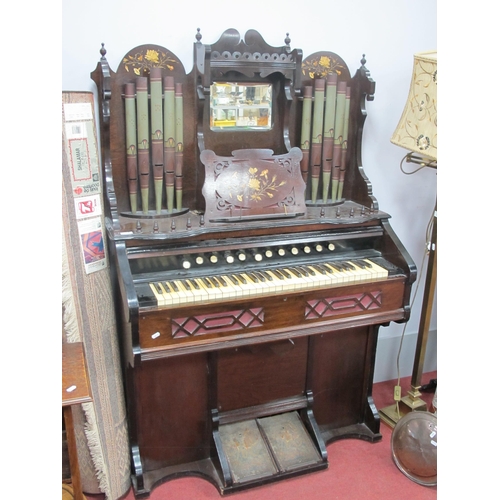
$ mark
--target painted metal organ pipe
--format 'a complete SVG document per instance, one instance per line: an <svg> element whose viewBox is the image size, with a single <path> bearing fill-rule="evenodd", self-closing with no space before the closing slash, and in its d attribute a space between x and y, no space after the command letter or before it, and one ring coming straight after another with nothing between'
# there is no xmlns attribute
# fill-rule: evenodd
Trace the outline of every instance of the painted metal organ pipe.
<svg viewBox="0 0 500 500"><path fill-rule="evenodd" d="M136 77L135 81L124 84L124 96L126 135L127 180L132 214L138 213L141 205L143 214L149 214L150 178L152 174L154 193L154 212L158 214L162 213L163 201L165 194L165 210L170 213L182 209L183 149L183 89L181 83L176 83L171 75L162 78L161 68L152 68L149 77Z"/></svg>
<svg viewBox="0 0 500 500"><path fill-rule="evenodd" d="M315 78L313 85L306 85L303 90L302 120L301 129L301 148L303 155L301 166L302 176L306 182L310 179L311 201L315 205L320 197L323 204L330 202L338 202L342 200L347 162L347 151L351 90L346 81L338 81L337 74L333 73L324 78ZM320 177L322 181L322 193L319 192Z"/></svg>

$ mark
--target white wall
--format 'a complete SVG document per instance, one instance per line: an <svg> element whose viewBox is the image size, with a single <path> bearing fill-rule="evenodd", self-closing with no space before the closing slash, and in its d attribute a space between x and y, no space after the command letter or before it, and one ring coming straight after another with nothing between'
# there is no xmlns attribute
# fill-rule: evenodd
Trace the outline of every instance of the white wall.
<svg viewBox="0 0 500 500"><path fill-rule="evenodd" d="M107 61L115 71L123 55L136 46L149 43L166 47L180 58L188 73L192 67L192 52L197 28L201 29L202 43L214 43L227 28L235 28L243 35L249 29L257 29L271 46L283 45L285 36L289 33L292 48L302 48L304 57L321 50L334 51L343 58L353 74L359 66L362 55L366 54L366 65L376 83L375 100L367 103L368 117L364 128L363 165L381 209L392 215L392 226L419 268L424 254L426 227L433 212L436 193L436 172L428 168L410 176L401 173L399 164L406 151L391 144L390 138L397 124L407 98L412 71L414 52L437 49L437 0L422 0L418 3L398 0L330 0L273 2L265 0L237 3L232 0L172 2L153 0L111 2L106 0L64 0L62 6L62 90L96 90L90 74L95 68L100 57L101 42L105 43ZM379 350L383 350L401 336L403 325L392 324L380 330ZM414 311L404 333L410 338L417 333L423 288L423 279L414 304ZM397 364L391 350L378 354L375 380L383 379L388 363ZM401 377L411 373L413 359L411 354L401 367ZM428 346L429 356L434 360L436 347L435 336L431 336ZM435 306L430 330L438 328ZM407 170L413 167L405 164Z"/></svg>

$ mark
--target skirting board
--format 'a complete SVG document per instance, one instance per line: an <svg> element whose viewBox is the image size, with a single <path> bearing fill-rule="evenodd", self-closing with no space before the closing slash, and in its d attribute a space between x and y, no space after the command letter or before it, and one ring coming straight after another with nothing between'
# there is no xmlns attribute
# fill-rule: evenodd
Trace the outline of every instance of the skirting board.
<svg viewBox="0 0 500 500"><path fill-rule="evenodd" d="M398 377L397 366L397 358L401 342L401 336L379 336L374 373L374 383L395 379ZM402 345L399 363L399 375L402 377L411 376L413 369L417 336L417 332L413 333L405 333ZM428 336L423 373L437 370L437 330L430 330Z"/></svg>

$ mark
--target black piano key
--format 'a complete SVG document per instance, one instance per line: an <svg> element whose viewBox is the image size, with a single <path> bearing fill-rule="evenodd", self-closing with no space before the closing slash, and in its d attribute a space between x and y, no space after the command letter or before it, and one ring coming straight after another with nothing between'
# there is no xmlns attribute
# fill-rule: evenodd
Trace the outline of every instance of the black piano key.
<svg viewBox="0 0 500 500"><path fill-rule="evenodd" d="M241 283L232 275L228 275L227 278L235 285L237 286Z"/></svg>
<svg viewBox="0 0 500 500"><path fill-rule="evenodd" d="M325 272L325 274L332 274L333 272L333 270L327 266L321 263L316 265L320 266Z"/></svg>
<svg viewBox="0 0 500 500"><path fill-rule="evenodd" d="M298 268L302 274L302 276L306 278L311 276L315 275L315 274L314 270L308 267L304 266L301 266Z"/></svg>
<svg viewBox="0 0 500 500"><path fill-rule="evenodd" d="M214 276L213 279L217 281L221 286L226 287L229 285L227 283L223 276Z"/></svg>
<svg viewBox="0 0 500 500"><path fill-rule="evenodd" d="M363 269L365 269L369 267L367 263L362 260L352 260L351 262L355 265Z"/></svg>
<svg viewBox="0 0 500 500"><path fill-rule="evenodd" d="M199 290L200 288L199 284L195 281L193 280L192 282L190 279L186 279L186 283L187 282L191 285L191 289L194 289Z"/></svg>
<svg viewBox="0 0 500 500"><path fill-rule="evenodd" d="M271 281L271 278L263 273L264 272L259 271L255 271L255 274L259 277L262 282L269 281Z"/></svg>
<svg viewBox="0 0 500 500"><path fill-rule="evenodd" d="M344 268L338 262L334 263L333 262L329 262L329 265L335 269L340 272L343 272L344 270Z"/></svg>
<svg viewBox="0 0 500 500"><path fill-rule="evenodd" d="M280 280L284 280L285 278L285 276L281 273L279 269L274 269L273 272Z"/></svg>
<svg viewBox="0 0 500 500"><path fill-rule="evenodd" d="M241 283L246 284L247 282L247 281L244 276L243 276L240 274L237 273L234 275Z"/></svg>
<svg viewBox="0 0 500 500"><path fill-rule="evenodd" d="M319 266L314 264L314 265L309 266L311 267L319 273L325 275L326 275L326 271Z"/></svg>
<svg viewBox="0 0 500 500"><path fill-rule="evenodd" d="M280 269L280 273L281 271L283 275L284 275L286 279L291 279L292 277L290 273L285 269Z"/></svg>
<svg viewBox="0 0 500 500"><path fill-rule="evenodd" d="M220 283L213 277L207 277L206 279L214 286L217 288L221 287L220 286Z"/></svg>
<svg viewBox="0 0 500 500"><path fill-rule="evenodd" d="M257 271L253 271L253 274L257 277L260 282L266 282L267 280L262 274L261 272Z"/></svg>
<svg viewBox="0 0 500 500"><path fill-rule="evenodd" d="M271 282L275 280L275 278L273 274L266 270L263 270L262 273L267 277L270 282L271 280Z"/></svg>
<svg viewBox="0 0 500 500"><path fill-rule="evenodd" d="M214 287L210 280L207 279L209 278L203 277L201 279L205 285L209 288L213 288Z"/></svg>
<svg viewBox="0 0 500 500"><path fill-rule="evenodd" d="M298 271L300 272L302 276L308 277L311 273L312 272L308 269L302 266L295 266Z"/></svg>
<svg viewBox="0 0 500 500"><path fill-rule="evenodd" d="M181 279L180 281L185 288L190 291L194 288L191 284L187 279Z"/></svg>
<svg viewBox="0 0 500 500"><path fill-rule="evenodd" d="M259 283L259 279L251 273L249 272L246 273L254 283Z"/></svg>

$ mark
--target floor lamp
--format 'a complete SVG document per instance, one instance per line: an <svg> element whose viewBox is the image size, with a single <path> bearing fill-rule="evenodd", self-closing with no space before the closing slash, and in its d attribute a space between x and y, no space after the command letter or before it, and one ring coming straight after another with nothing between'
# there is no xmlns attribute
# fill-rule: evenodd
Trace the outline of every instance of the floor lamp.
<svg viewBox="0 0 500 500"><path fill-rule="evenodd" d="M421 168L428 167L437 169L437 51L418 53L414 55L414 62L412 79L408 98L399 123L391 139L392 143L410 151L402 161L418 164ZM431 316L436 286L437 274L437 201L433 216L431 236L428 249L429 255L421 315L420 320L410 389L407 396L401 398L400 391L395 390L395 404L379 411L382 420L393 428L400 418L411 411L427 411L427 405L420 397L421 379L427 344Z"/></svg>

